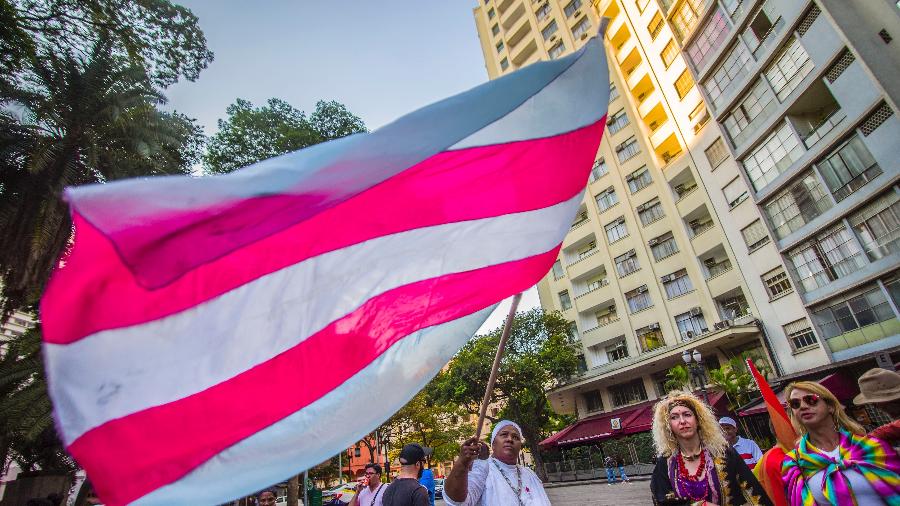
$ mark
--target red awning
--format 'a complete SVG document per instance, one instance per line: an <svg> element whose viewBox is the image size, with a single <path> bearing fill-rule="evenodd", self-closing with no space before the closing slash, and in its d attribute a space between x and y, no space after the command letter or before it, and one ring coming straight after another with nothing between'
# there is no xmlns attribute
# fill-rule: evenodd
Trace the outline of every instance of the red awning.
<svg viewBox="0 0 900 506"><path fill-rule="evenodd" d="M574 446L598 442L608 439L651 430L653 419L653 408L658 399L641 403L580 420L539 443L541 447ZM724 411L725 397L723 392L715 391L709 393L710 403L719 411Z"/></svg>
<svg viewBox="0 0 900 506"><path fill-rule="evenodd" d="M841 371L830 374L817 382L833 393L842 403L847 403L856 396L859 392L858 384L853 380L849 378ZM761 399L749 407L739 412L739 416L746 416L762 414L767 412L766 406L762 399ZM784 393L783 389L776 394L783 406L785 404Z"/></svg>

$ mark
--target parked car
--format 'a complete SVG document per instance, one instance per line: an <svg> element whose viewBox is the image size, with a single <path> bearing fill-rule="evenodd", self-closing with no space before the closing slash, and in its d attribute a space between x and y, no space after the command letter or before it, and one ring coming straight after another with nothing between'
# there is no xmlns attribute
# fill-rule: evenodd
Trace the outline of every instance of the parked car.
<svg viewBox="0 0 900 506"><path fill-rule="evenodd" d="M356 484L355 482L351 483L344 483L334 488L323 491L323 506L337 506L347 504L349 504L355 494Z"/></svg>
<svg viewBox="0 0 900 506"><path fill-rule="evenodd" d="M435 478L435 499L443 499L444 478Z"/></svg>

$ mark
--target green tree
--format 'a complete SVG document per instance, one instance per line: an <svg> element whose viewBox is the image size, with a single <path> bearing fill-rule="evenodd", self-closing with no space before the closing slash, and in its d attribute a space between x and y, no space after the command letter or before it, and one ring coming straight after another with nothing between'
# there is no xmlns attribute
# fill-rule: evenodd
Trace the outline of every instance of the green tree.
<svg viewBox="0 0 900 506"><path fill-rule="evenodd" d="M731 358L719 368L709 371L710 382L719 388L725 393L729 403L729 409L734 410L743 405L747 404L758 390L757 386L746 364L747 357L752 359L762 375L767 376L770 370L767 360L757 350L751 350Z"/></svg>
<svg viewBox="0 0 900 506"><path fill-rule="evenodd" d="M0 236L4 246L0 251L0 298L7 308L23 307L37 300L57 259L71 237L72 226L67 207L61 197L65 186L104 182L127 177L167 174L188 174L200 156L203 139L199 127L181 114L161 112L157 108L165 99L154 88L143 71L112 51L110 41L101 38L87 57L47 53L32 62L32 72L17 86L0 86L0 155Z"/></svg>
<svg viewBox="0 0 900 506"><path fill-rule="evenodd" d="M690 375L689 371L685 365L676 365L669 370L666 375L666 379L664 386L667 392L675 390L685 390L690 389Z"/></svg>
<svg viewBox="0 0 900 506"><path fill-rule="evenodd" d="M42 54L72 54L87 56L94 45L103 39L108 40L113 55L128 59L130 65L140 68L156 86L164 87L176 82L181 76L193 81L213 59L213 53L207 48L206 39L198 24L198 19L189 9L166 0L0 0L0 55L0 80L14 80L23 72L28 72L28 60Z"/></svg>
<svg viewBox="0 0 900 506"><path fill-rule="evenodd" d="M544 470L538 444L559 422L548 402L545 391L570 379L577 372L578 362L575 344L570 335L568 322L557 312L547 313L538 308L518 314L514 318L509 339L498 373L494 397L504 405L497 417L487 416L493 423L504 417L515 421L522 427L525 443L535 460L537 472L543 476ZM476 336L454 357L445 373L438 376L435 385L435 395L439 400L459 405L469 413L477 415L502 330L502 326L483 336Z"/></svg>
<svg viewBox="0 0 900 506"><path fill-rule="evenodd" d="M304 112L277 98L270 98L265 106L255 108L251 102L238 98L234 104L229 105L226 111L227 119L218 120L218 131L210 140L204 160L205 169L209 173L218 174L227 173L259 161L354 133L365 132L366 128L362 120L348 111L342 104L332 101L319 101L314 112L308 118Z"/></svg>

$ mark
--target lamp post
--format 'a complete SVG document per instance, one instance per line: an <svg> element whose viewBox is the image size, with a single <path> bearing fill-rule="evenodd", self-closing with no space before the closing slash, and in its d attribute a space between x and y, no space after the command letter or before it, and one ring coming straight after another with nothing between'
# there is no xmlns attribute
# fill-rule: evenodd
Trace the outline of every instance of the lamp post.
<svg viewBox="0 0 900 506"><path fill-rule="evenodd" d="M705 403L712 409L706 388L706 379L703 366L701 353L696 349L691 352L685 350L682 354L682 358L689 370L691 377L692 383L698 383L704 396Z"/></svg>

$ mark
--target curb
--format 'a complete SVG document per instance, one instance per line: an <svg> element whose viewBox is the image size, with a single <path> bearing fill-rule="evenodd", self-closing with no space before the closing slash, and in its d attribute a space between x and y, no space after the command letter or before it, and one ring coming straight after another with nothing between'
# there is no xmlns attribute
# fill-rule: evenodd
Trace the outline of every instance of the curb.
<svg viewBox="0 0 900 506"><path fill-rule="evenodd" d="M606 484L607 482L606 478L605 478L560 482L556 482L544 483L543 485L545 489L585 485L598 484ZM641 475L629 478L629 482L640 482L649 481L651 477L648 475ZM615 485L621 484L621 482L616 482Z"/></svg>

